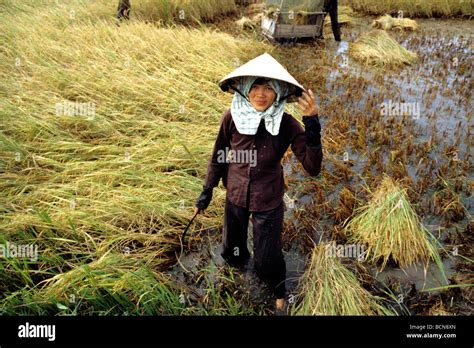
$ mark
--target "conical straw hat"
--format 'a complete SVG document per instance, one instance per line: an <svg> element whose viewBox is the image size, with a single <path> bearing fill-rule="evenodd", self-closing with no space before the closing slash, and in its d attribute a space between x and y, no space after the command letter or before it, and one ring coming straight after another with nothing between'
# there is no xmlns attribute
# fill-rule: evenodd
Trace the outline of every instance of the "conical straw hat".
<svg viewBox="0 0 474 348"><path fill-rule="evenodd" d="M291 96L288 98L288 102L293 102L297 101L297 97L301 95L302 91L305 91L304 87L298 83L294 77L275 59L269 53L264 53L239 67L223 78L219 83L220 88L225 92L233 92L232 88L236 88L239 77L250 76L260 77L279 80L287 83L290 89Z"/></svg>

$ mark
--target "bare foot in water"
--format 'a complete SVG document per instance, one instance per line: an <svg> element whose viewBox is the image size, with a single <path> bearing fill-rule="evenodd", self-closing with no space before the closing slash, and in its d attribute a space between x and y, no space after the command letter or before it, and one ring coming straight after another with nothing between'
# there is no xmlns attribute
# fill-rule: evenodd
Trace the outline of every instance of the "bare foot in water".
<svg viewBox="0 0 474 348"><path fill-rule="evenodd" d="M282 310L280 311L284 310L285 302L284 298L281 298L276 300L276 310Z"/></svg>

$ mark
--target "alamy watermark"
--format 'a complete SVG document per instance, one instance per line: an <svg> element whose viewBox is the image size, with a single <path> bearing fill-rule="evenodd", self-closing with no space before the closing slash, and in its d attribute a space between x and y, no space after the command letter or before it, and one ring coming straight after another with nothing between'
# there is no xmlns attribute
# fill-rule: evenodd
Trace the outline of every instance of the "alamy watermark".
<svg viewBox="0 0 474 348"><path fill-rule="evenodd" d="M37 261L38 257L38 247L36 244L18 245L10 242L6 242L6 244L0 244L0 258L28 258L32 261Z"/></svg>
<svg viewBox="0 0 474 348"><path fill-rule="evenodd" d="M227 147L223 150L221 149L217 151L217 163L248 163L251 167L255 167L257 164L257 150L236 150L230 149Z"/></svg>
<svg viewBox="0 0 474 348"><path fill-rule="evenodd" d="M89 102L85 103L83 102L79 102L63 101L55 104L56 116L82 116L90 118L95 118L95 103Z"/></svg>
<svg viewBox="0 0 474 348"><path fill-rule="evenodd" d="M365 251L365 246L360 244L337 244L334 242L325 245L325 253L326 257L337 258L335 257L342 258L355 258L360 261L364 261Z"/></svg>
<svg viewBox="0 0 474 348"><path fill-rule="evenodd" d="M56 333L56 326L53 324L48 325L44 325L30 324L28 321L24 324L18 326L18 338L46 338L50 341L55 341Z"/></svg>
<svg viewBox="0 0 474 348"><path fill-rule="evenodd" d="M380 112L382 116L412 116L414 120L420 118L421 111L420 103L416 102L405 102L401 103L397 102L393 102L392 100L388 100L388 102L383 102L380 106Z"/></svg>

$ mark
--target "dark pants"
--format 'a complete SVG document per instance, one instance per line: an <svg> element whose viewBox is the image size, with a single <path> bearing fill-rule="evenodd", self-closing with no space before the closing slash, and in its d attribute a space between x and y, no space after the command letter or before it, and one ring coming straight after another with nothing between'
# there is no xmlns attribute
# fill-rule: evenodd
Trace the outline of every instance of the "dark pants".
<svg viewBox="0 0 474 348"><path fill-rule="evenodd" d="M267 282L277 298L284 298L286 289L285 290L286 267L282 250L281 234L283 225L284 207L283 202L275 209L263 212L251 212L246 208L236 206L226 199L225 207L222 256L230 265L237 266L241 266L245 264L250 256L247 246L247 237L249 218L252 214L254 254L254 262L257 275L263 280Z"/></svg>
<svg viewBox="0 0 474 348"><path fill-rule="evenodd" d="M324 10L329 13L330 16L332 29L334 37L336 41L341 41L341 36L340 29L338 21L338 4L337 0L326 0Z"/></svg>

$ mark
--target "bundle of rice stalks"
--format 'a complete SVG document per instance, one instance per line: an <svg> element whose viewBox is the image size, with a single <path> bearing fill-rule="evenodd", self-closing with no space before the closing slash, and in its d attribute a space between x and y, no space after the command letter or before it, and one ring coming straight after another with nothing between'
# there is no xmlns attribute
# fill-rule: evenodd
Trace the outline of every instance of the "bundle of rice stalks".
<svg viewBox="0 0 474 348"><path fill-rule="evenodd" d="M328 255L327 250L328 244L320 244L314 248L309 266L305 272L301 279L300 288L298 297L300 302L296 305L295 312L296 315L392 315L393 313L379 303L379 299L371 294L360 285L355 275L340 262L340 260L333 255Z"/></svg>
<svg viewBox="0 0 474 348"><path fill-rule="evenodd" d="M354 58L359 61L366 64L383 67L388 66L398 67L401 66L414 64L418 59L416 53L410 52L393 39L386 31L375 29L361 35L354 43L350 44L349 54Z"/></svg>
<svg viewBox="0 0 474 348"><path fill-rule="evenodd" d="M266 1L266 8L265 15L268 17L272 17L278 13L279 13L279 23L286 24L302 25L309 24L314 24L316 19L315 15L311 14L313 12L321 12L323 9L323 0L287 0L283 1L279 0Z"/></svg>
<svg viewBox="0 0 474 348"><path fill-rule="evenodd" d="M355 22L355 17L354 19L355 14L352 8L348 6L339 6L338 9L338 21L339 25L343 26L346 25L350 26L354 24ZM330 26L331 24L330 18L328 14L325 18L324 25L326 26Z"/></svg>
<svg viewBox="0 0 474 348"><path fill-rule="evenodd" d="M265 0L266 6L269 11L274 11L278 9L282 12L289 12L291 11L295 13L300 12L312 12L321 11L324 6L324 0L283 0L285 1L279 0Z"/></svg>
<svg viewBox="0 0 474 348"><path fill-rule="evenodd" d="M411 19L407 18L395 18L387 14L373 21L372 26L373 28L385 30L404 30L415 31L418 27L417 22Z"/></svg>
<svg viewBox="0 0 474 348"><path fill-rule="evenodd" d="M254 3L256 4L252 4L247 7L246 12L251 16L256 14L263 13L265 9L265 3Z"/></svg>
<svg viewBox="0 0 474 348"><path fill-rule="evenodd" d="M427 263L430 259L434 259L442 271L443 269L435 238L422 224L407 198L406 189L402 188L389 177L385 176L378 189L372 194L372 198L366 206L356 209L356 215L346 226L346 232L349 236L349 242L366 245L365 259L371 262L376 262L382 260L381 271L385 267L390 258L403 267L407 267L419 261Z"/></svg>
<svg viewBox="0 0 474 348"><path fill-rule="evenodd" d="M239 28L244 30L247 29L254 29L258 26L258 22L256 20L255 22L251 19L245 16L240 19L236 21L235 22L235 23Z"/></svg>

